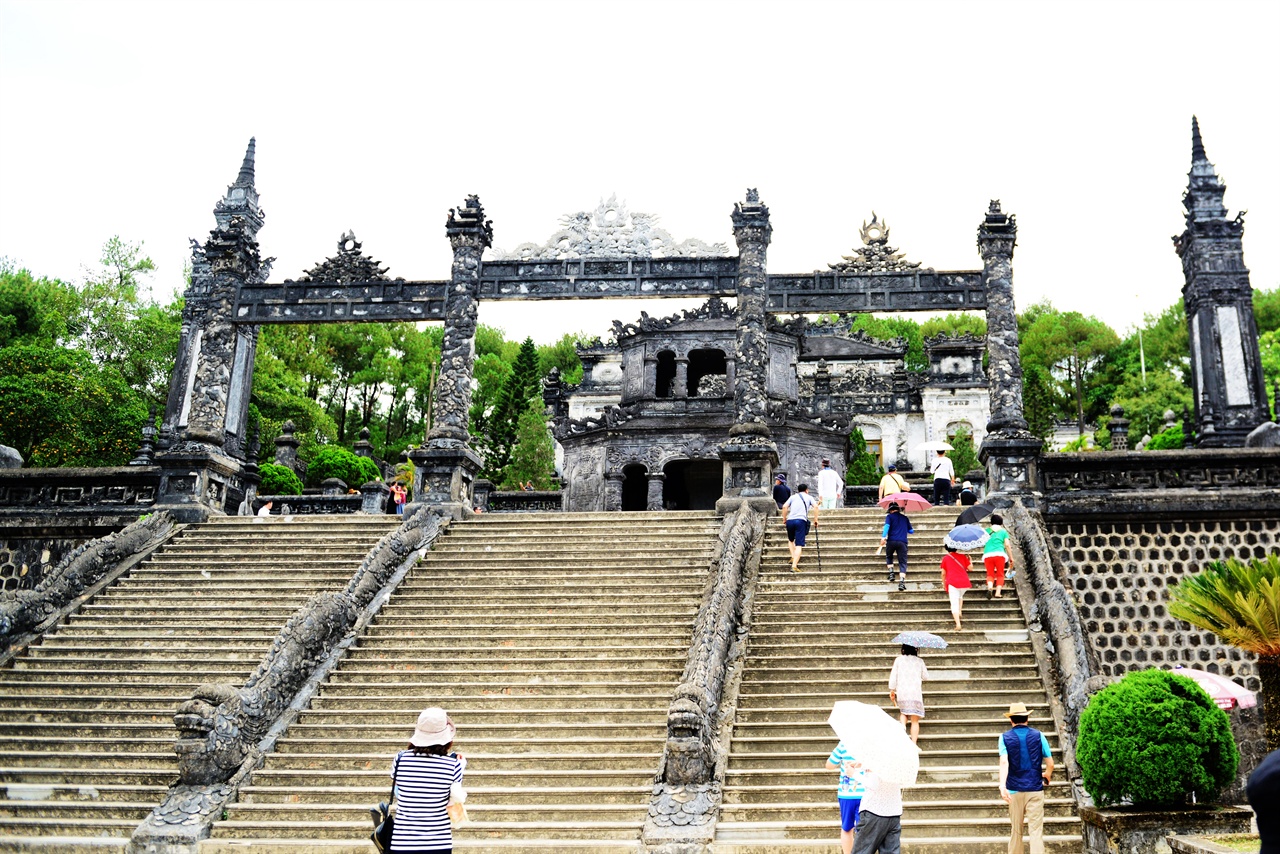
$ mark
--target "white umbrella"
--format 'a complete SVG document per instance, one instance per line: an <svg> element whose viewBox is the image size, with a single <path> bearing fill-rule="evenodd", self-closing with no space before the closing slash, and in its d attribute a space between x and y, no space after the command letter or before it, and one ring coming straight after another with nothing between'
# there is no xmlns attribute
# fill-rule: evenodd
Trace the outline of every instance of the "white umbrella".
<svg viewBox="0 0 1280 854"><path fill-rule="evenodd" d="M855 701L838 701L834 706L828 722L839 739L864 767L886 781L899 786L915 786L919 768L919 749L906 733L902 724L883 711L880 707Z"/></svg>
<svg viewBox="0 0 1280 854"><path fill-rule="evenodd" d="M945 441L936 440L920 443L914 446L913 450L918 451L939 451L937 450L947 451L954 450L953 446Z"/></svg>

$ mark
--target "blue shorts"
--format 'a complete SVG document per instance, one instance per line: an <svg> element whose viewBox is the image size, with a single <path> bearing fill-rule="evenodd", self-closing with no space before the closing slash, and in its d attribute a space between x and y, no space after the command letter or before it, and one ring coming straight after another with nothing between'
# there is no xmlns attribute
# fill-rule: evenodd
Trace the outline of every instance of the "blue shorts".
<svg viewBox="0 0 1280 854"><path fill-rule="evenodd" d="M786 522L786 528L789 540L795 543L796 546L801 547L805 546L805 540L809 527L809 523L807 519L793 519Z"/></svg>
<svg viewBox="0 0 1280 854"><path fill-rule="evenodd" d="M854 830L858 822L860 810L861 798L838 798L841 816L841 824L842 830L846 832Z"/></svg>

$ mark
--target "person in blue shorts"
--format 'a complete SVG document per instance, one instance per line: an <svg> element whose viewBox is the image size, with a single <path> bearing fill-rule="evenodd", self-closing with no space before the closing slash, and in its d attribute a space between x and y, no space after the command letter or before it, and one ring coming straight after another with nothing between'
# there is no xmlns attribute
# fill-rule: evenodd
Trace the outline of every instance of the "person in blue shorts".
<svg viewBox="0 0 1280 854"><path fill-rule="evenodd" d="M808 494L808 484L801 483L782 507L782 515L788 535L792 572L799 572L798 566L812 520L812 525L816 526L818 519L818 502Z"/></svg>
<svg viewBox="0 0 1280 854"><path fill-rule="evenodd" d="M853 848L862 797L865 791L864 782L864 772L861 764L841 741L833 751L827 761L827 767L839 769L840 775L837 797L840 809L841 821L841 845L843 854L851 854Z"/></svg>

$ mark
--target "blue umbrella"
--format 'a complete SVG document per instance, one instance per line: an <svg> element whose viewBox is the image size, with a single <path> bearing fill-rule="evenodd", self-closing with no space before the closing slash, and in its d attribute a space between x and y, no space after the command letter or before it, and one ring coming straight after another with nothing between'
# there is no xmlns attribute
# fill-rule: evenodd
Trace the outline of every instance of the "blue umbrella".
<svg viewBox="0 0 1280 854"><path fill-rule="evenodd" d="M891 640L891 644L904 644L918 648L939 649L945 649L948 645L946 641L938 635L921 631L907 631L898 634Z"/></svg>
<svg viewBox="0 0 1280 854"><path fill-rule="evenodd" d="M964 524L953 528L944 538L944 544L960 551L968 551L982 547L988 541L989 536L981 526L974 524Z"/></svg>

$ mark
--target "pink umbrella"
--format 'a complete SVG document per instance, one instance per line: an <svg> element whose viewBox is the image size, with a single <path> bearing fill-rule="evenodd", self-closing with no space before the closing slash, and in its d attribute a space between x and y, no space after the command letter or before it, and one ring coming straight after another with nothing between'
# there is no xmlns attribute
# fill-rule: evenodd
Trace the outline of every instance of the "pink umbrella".
<svg viewBox="0 0 1280 854"><path fill-rule="evenodd" d="M887 508L890 503L897 503L903 512L914 512L928 509L933 506L929 501L919 494L908 492L901 492L886 496L878 501L880 507Z"/></svg>
<svg viewBox="0 0 1280 854"><path fill-rule="evenodd" d="M1229 710L1236 706L1243 708L1251 708L1256 706L1256 696L1229 678L1202 670L1177 666L1171 671L1176 675L1188 677L1199 684L1210 696L1221 709Z"/></svg>

